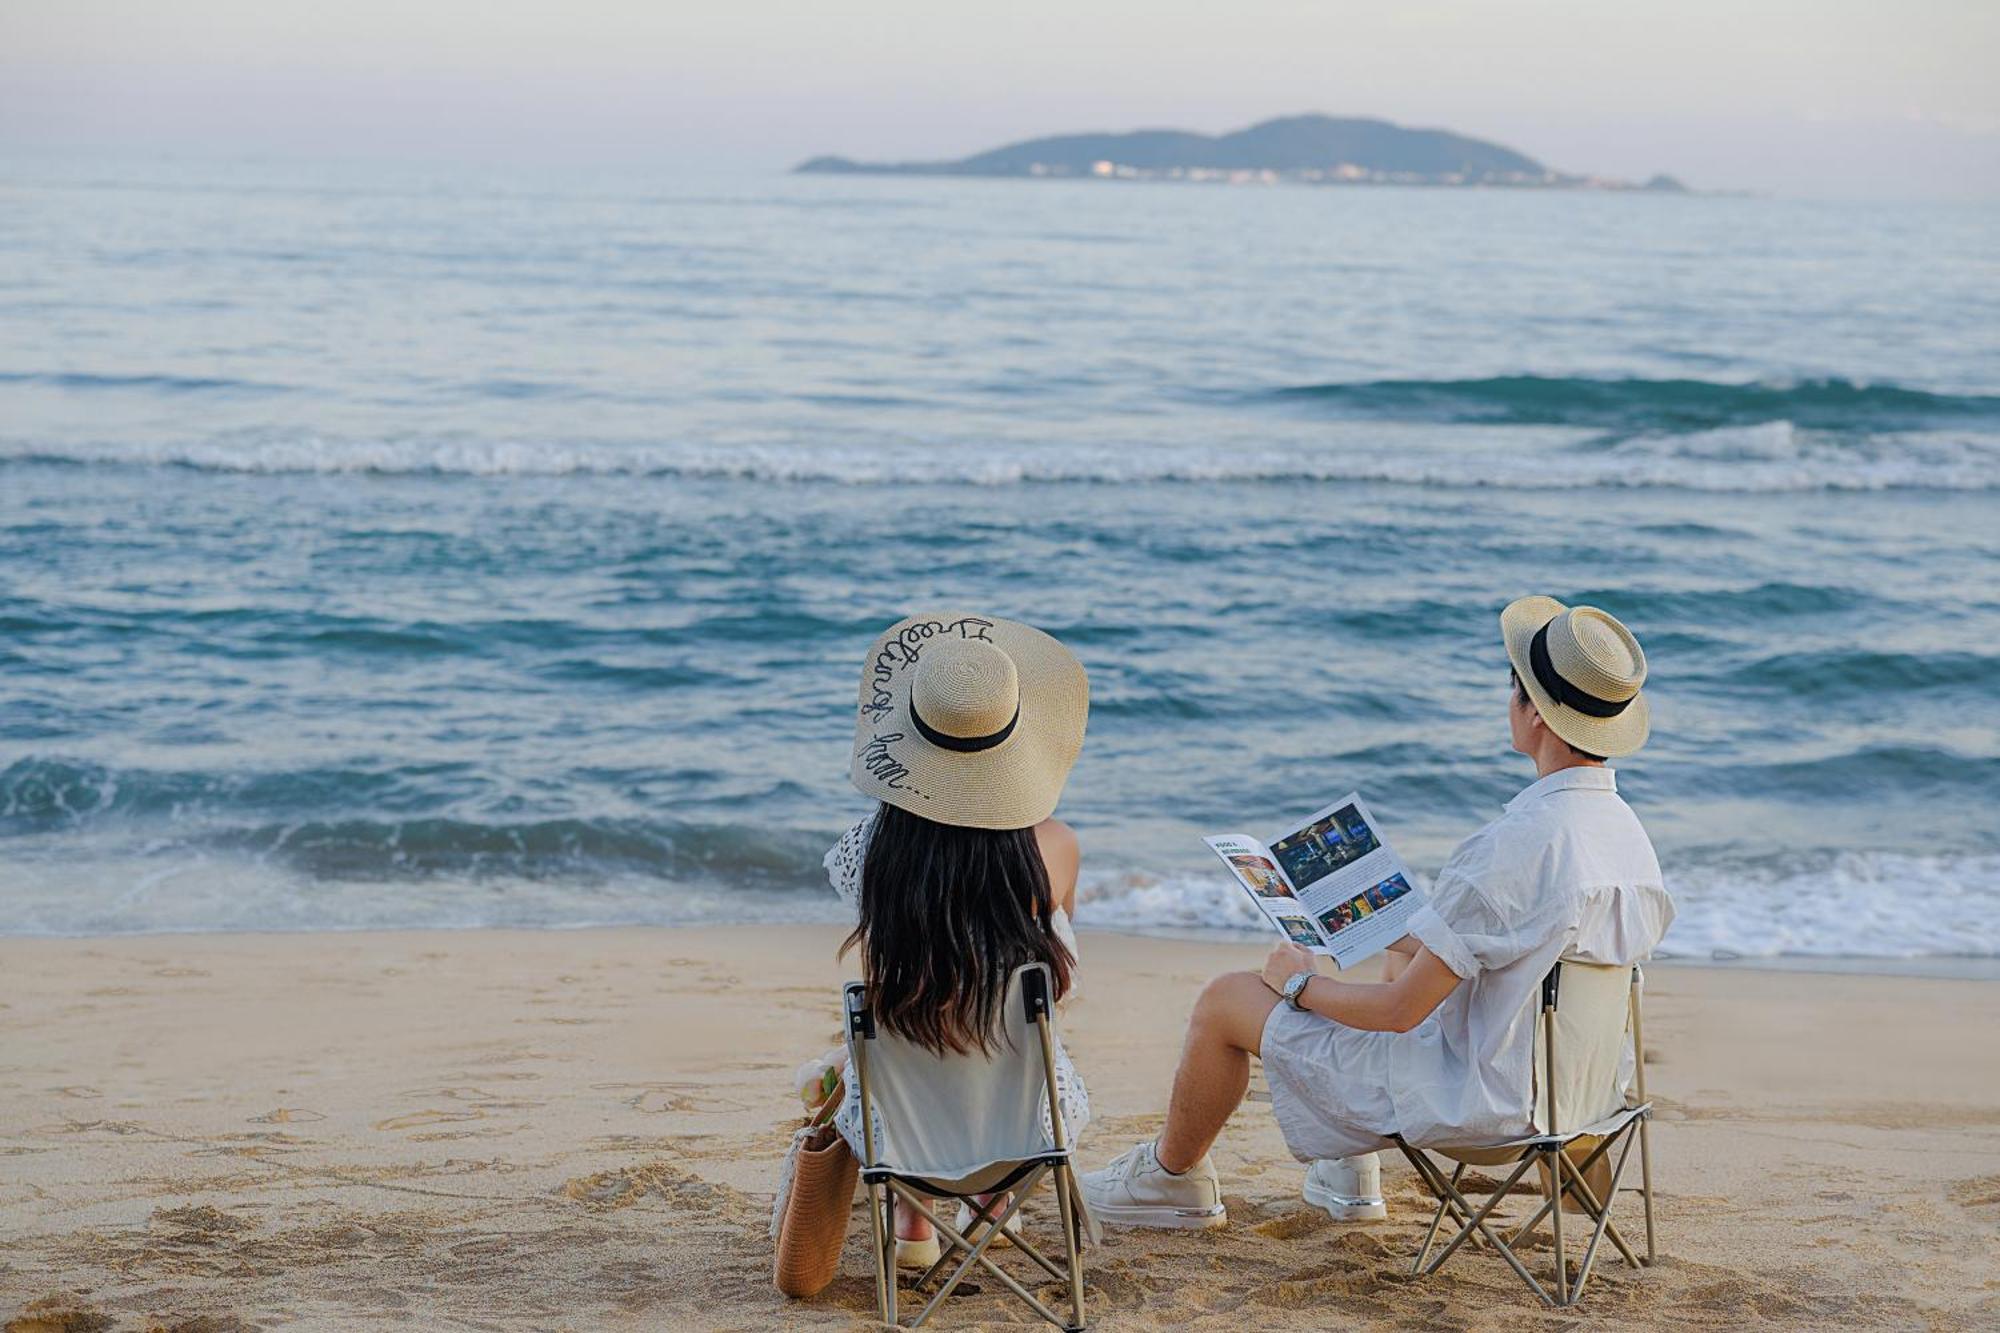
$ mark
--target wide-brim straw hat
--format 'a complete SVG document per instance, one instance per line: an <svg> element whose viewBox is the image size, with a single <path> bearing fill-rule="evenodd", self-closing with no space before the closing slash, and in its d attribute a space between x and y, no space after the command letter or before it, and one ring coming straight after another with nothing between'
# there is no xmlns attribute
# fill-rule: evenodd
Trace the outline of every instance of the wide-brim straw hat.
<svg viewBox="0 0 2000 1333"><path fill-rule="evenodd" d="M862 671L851 778L862 793L938 823L1001 830L1028 828L1051 817L1082 744L1088 711L1088 677L1075 655L1048 634L1016 621L961 613L912 615L887 629L872 645Z"/></svg>
<svg viewBox="0 0 2000 1333"><path fill-rule="evenodd" d="M1647 671L1645 655L1634 635L1611 614L1591 606L1568 607L1554 598L1536 595L1521 598L1508 605L1500 615L1501 633L1515 673L1549 729L1573 747L1593 755L1615 757L1639 751L1649 737L1649 708L1642 691Z"/></svg>

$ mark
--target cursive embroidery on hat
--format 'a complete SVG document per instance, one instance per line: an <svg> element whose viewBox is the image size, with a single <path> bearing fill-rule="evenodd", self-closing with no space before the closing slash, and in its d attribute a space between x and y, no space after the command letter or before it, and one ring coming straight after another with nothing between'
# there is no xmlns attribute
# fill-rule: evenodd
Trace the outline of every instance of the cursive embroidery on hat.
<svg viewBox="0 0 2000 1333"><path fill-rule="evenodd" d="M864 719L878 721L893 709L894 696L890 687L898 672L920 659L922 645L933 638L944 637L992 642L987 632L996 622L975 617L963 617L954 621L926 620L912 621L878 651L871 668L872 692L870 699L861 705L860 712ZM904 739L899 732L893 739Z"/></svg>
<svg viewBox="0 0 2000 1333"><path fill-rule="evenodd" d="M874 778L890 789L910 791L926 800L929 796L904 780L909 776L909 769L893 756L888 747L906 738L905 733L898 731L873 736L861 751L859 762Z"/></svg>

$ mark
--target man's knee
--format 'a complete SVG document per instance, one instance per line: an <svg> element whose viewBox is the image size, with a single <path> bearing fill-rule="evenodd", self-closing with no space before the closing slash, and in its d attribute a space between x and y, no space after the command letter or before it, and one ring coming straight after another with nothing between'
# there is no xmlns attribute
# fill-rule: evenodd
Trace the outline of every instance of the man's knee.
<svg viewBox="0 0 2000 1333"><path fill-rule="evenodd" d="M1263 1026L1278 998L1269 990L1258 973L1236 972L1219 975L1207 983L1197 1000L1190 1022L1191 1033L1201 1039L1222 1042L1251 1053L1259 1050Z"/></svg>

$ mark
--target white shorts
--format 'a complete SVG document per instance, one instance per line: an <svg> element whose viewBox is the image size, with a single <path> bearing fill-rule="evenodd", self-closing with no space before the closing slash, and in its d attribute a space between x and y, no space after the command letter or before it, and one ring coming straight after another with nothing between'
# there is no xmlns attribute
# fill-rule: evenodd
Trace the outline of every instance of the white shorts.
<svg viewBox="0 0 2000 1333"><path fill-rule="evenodd" d="M1280 1002L1270 1013L1261 1036L1261 1057L1274 1111L1289 1150L1301 1161L1345 1157L1386 1147L1386 1136L1398 1128L1390 1087L1392 1046L1403 1034L1361 1031Z"/></svg>

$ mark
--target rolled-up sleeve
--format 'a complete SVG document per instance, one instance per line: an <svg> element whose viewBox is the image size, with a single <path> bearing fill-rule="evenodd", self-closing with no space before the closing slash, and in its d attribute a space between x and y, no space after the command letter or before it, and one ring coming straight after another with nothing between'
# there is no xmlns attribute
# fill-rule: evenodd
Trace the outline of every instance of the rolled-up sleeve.
<svg viewBox="0 0 2000 1333"><path fill-rule="evenodd" d="M1476 879L1491 863L1491 848L1482 830L1461 844L1441 869L1429 891L1426 903L1411 917L1410 933L1462 980L1474 977L1485 965L1479 955L1478 937L1492 925L1492 914L1480 899Z"/></svg>
<svg viewBox="0 0 2000 1333"><path fill-rule="evenodd" d="M1409 932L1459 978L1470 979L1480 970L1478 962L1468 945L1450 926L1433 906L1426 904L1411 916Z"/></svg>
<svg viewBox="0 0 2000 1333"><path fill-rule="evenodd" d="M1439 873L1429 893L1427 904L1413 916L1410 932L1461 979L1505 967L1539 947L1551 934L1567 925L1564 896L1526 892L1536 880L1515 848L1483 831L1460 846Z"/></svg>

